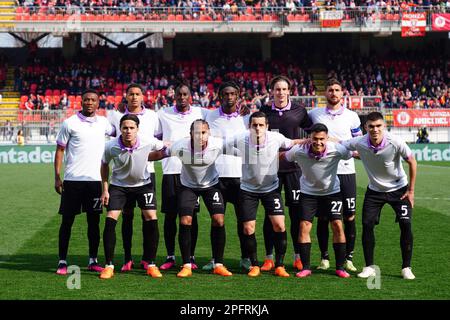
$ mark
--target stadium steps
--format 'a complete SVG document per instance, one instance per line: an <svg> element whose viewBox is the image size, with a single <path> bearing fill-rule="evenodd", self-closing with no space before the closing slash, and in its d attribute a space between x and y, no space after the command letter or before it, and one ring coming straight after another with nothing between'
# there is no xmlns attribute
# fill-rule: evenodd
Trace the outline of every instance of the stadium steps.
<svg viewBox="0 0 450 320"><path fill-rule="evenodd" d="M16 17L15 13L16 9L15 8L16 4L14 1L6 0L0 0L0 20L5 21L12 21L16 19Z"/></svg>
<svg viewBox="0 0 450 320"><path fill-rule="evenodd" d="M7 74L5 86L0 92L2 96L2 100L0 103L0 117L2 121L10 120L11 121L15 121L17 118L17 112L19 107L20 101L20 93L14 90L14 67L8 67Z"/></svg>
<svg viewBox="0 0 450 320"><path fill-rule="evenodd" d="M325 90L326 88L325 87L327 79L327 74L325 69L319 68L314 68L309 71L313 74L314 84L317 88L316 93L319 93L318 102L318 107L325 107L326 105L326 98L321 94L326 91Z"/></svg>

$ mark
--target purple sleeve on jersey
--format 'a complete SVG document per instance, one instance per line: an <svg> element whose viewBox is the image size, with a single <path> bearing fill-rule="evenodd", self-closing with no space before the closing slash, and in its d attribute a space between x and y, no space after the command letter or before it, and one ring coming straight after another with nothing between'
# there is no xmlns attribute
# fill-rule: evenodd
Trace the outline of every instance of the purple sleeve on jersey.
<svg viewBox="0 0 450 320"><path fill-rule="evenodd" d="M57 145L62 147L65 148L66 148L66 144L63 143L59 141L56 141Z"/></svg>

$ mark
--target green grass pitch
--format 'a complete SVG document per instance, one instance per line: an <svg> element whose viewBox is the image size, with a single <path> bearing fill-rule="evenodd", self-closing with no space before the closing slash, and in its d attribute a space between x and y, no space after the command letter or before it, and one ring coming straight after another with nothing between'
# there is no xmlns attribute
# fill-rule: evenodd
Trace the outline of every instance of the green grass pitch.
<svg viewBox="0 0 450 320"><path fill-rule="evenodd" d="M81 289L67 289L67 278L54 274L57 263L58 233L60 217L57 213L59 199L53 188L53 167L49 165L0 165L0 172L0 219L0 299L146 299L163 300L182 299L202 300L243 299L247 300L348 299L378 300L383 299L450 299L450 172L449 163L420 163L416 191L416 201L413 219L414 249L412 267L417 278L413 281L406 281L400 278L401 260L399 244L399 227L395 224L393 210L387 205L382 214L380 225L376 229L375 263L381 267L381 289L368 290L367 281L353 276L347 280L334 277L334 270L323 272L314 271L313 276L306 279L296 279L292 266L292 241L288 236L288 250L285 261L291 277L282 279L266 273L257 278L250 278L238 269L239 253L234 211L229 207L226 215L227 241L224 262L235 275L224 279L202 271L195 271L191 278L177 279L175 270L164 272L162 279L153 279L146 276L143 270L137 269L128 274L117 273L110 281L101 281L97 275L86 271L87 261L87 244L85 215L78 216L75 222L69 249L68 263L81 267ZM197 261L200 267L209 260L211 253L209 237L210 219L203 205L199 218L199 236L196 254ZM358 162L357 239L354 262L359 269L363 266L360 217L363 195L368 181L360 163ZM134 261L138 262L142 251L141 220L136 214L133 244ZM260 207L257 224L258 256L261 262L264 256L264 247L261 233L263 213ZM116 268L120 269L123 257L119 222L117 229ZM158 265L166 258L162 230L163 216L159 213L161 237L158 252ZM314 268L319 262L318 248L314 231L312 251L312 263ZM103 262L103 246L101 242L99 260ZM101 232L104 225L104 214L101 223ZM158 170L158 184L162 180ZM180 264L179 252L177 247L177 257ZM334 259L330 243L331 258Z"/></svg>

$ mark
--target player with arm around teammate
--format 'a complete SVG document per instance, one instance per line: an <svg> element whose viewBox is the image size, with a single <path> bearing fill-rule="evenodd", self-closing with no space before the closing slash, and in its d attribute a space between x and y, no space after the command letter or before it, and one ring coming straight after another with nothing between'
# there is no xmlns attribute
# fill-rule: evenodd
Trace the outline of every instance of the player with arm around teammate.
<svg viewBox="0 0 450 320"><path fill-rule="evenodd" d="M100 275L100 279L111 279L114 274L114 251L116 239L115 230L118 218L126 203L137 202L144 218L143 227L144 259L148 265L147 274L152 277L157 278L162 276L155 264L156 254L159 241L159 234L156 210L156 197L150 173L147 169L147 162L151 151L164 149L163 142L154 138L145 140L138 137L139 121L137 115L127 114L122 117L120 121L121 135L106 144L101 167L101 174L103 187L102 202L108 208L103 237L106 265ZM109 162L113 162L111 180L108 185Z"/></svg>
<svg viewBox="0 0 450 320"><path fill-rule="evenodd" d="M343 229L342 220L342 197L340 191L340 184L337 172L339 161L343 159L348 159L352 157L352 153L338 143L328 141L328 129L324 124L316 123L311 128L310 143L301 146L297 146L280 156L289 161L296 161L302 169L302 176L299 181L302 187L300 196L301 202L299 243L301 258L303 265L303 269L296 274L297 277L303 278L311 275L310 257L311 245L310 231L311 231L314 216L331 221L333 233L333 245L335 253L336 265L336 275L342 278L346 278L351 277L344 269L346 241Z"/></svg>
<svg viewBox="0 0 450 320"><path fill-rule="evenodd" d="M163 178L162 176L161 195L162 201L161 210L164 214L164 239L167 252L166 260L160 267L161 270L167 270L172 268L176 265L175 252L175 247L177 228L177 218L179 214L177 206L179 195L176 191L181 184L180 179L182 164L179 158L175 156L171 156L162 160ZM210 110L190 105L191 95L190 88L185 84L180 84L175 91L175 95L176 105L158 110L159 130L156 135L164 141L172 143L181 139L189 136L192 122L198 119L204 119ZM191 264L193 271L197 268L194 255L198 234L198 229L197 214L199 210L198 203L192 218L192 226L191 232L192 236L191 251Z"/></svg>
<svg viewBox="0 0 450 320"><path fill-rule="evenodd" d="M132 83L126 87L126 97L127 103L123 106L122 104L123 110L119 111L120 108L109 113L108 117L111 123L115 128L116 132L120 135L120 121L123 116L127 114L133 114L137 116L140 122L138 134L140 138L147 139L152 138L157 131L159 123L157 114L152 110L145 108L143 104L143 89L140 84ZM133 226L135 201L126 204L122 213L122 234L124 254L124 263L121 269L122 272L127 272L132 270L134 264L131 253L132 245ZM153 162L148 161L147 169L150 173L154 188L156 193L156 177ZM143 269L147 270L148 267L145 259L142 258L140 264ZM145 217L141 216L143 221ZM146 255L145 251L143 257Z"/></svg>
<svg viewBox="0 0 450 320"><path fill-rule="evenodd" d="M357 113L346 108L342 101L343 92L341 83L335 79L327 80L325 96L327 100L327 104L325 108L315 108L308 113L313 123L322 123L327 126L329 137L338 141L347 140L362 135L360 119ZM355 215L356 211L356 173L354 159L351 158L346 160L341 160L338 167L338 174L343 204L343 217L344 229L346 240L346 256L345 267L347 271L358 271L353 264L353 257L356 235ZM321 253L321 262L317 269L327 270L329 267L328 242L328 220L319 218L317 222L317 235L319 246Z"/></svg>
<svg viewBox="0 0 450 320"><path fill-rule="evenodd" d="M227 153L234 149L242 159L242 173L239 197L239 219L243 226L243 241L245 253L251 260L251 266L248 276L253 277L259 276L261 271L257 260L257 243L255 234L257 210L260 201L261 201L270 220L274 234L275 256L275 276L289 277L284 266L284 259L287 243L283 204L281 196L278 190L278 157L280 148L289 148L302 141L298 139L294 140L289 139L277 132L268 131L269 126L267 115L262 112L255 112L249 118L249 130L245 133L237 136L227 143Z"/></svg>
<svg viewBox="0 0 450 320"><path fill-rule="evenodd" d="M176 276L183 278L192 276L192 266L190 258L191 246L191 232L192 218L197 200L201 196L211 216L211 241L214 263L213 273L222 276L228 276L232 275L223 264L223 258L226 238L224 220L224 202L219 186L219 175L215 166L216 159L223 153L223 139L211 137L208 123L204 120L198 119L191 124L190 137L176 141L166 152L154 152L149 156L153 161L168 156L177 156L181 161L182 165L180 179L181 184L176 191L178 195L178 211L180 216L179 235L179 244L184 266Z"/></svg>

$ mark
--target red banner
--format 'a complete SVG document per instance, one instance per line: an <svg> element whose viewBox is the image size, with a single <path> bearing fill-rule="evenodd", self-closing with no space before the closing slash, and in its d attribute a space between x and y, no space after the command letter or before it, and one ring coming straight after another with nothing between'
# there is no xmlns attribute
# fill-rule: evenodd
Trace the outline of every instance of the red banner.
<svg viewBox="0 0 450 320"><path fill-rule="evenodd" d="M321 26L325 28L333 28L340 27L343 17L343 11L339 10L334 10L336 11L322 11L320 12L320 16Z"/></svg>
<svg viewBox="0 0 450 320"><path fill-rule="evenodd" d="M361 109L363 104L362 101L362 97L350 97L350 108L353 109Z"/></svg>
<svg viewBox="0 0 450 320"><path fill-rule="evenodd" d="M450 14L432 14L432 30L437 31L450 31Z"/></svg>
<svg viewBox="0 0 450 320"><path fill-rule="evenodd" d="M393 110L394 126L397 127L421 127L425 126L430 127L450 127L450 110L444 109L428 109L416 110L403 109L399 110Z"/></svg>
<svg viewBox="0 0 450 320"><path fill-rule="evenodd" d="M402 37L412 37L425 36L426 20L426 13L404 13L401 21L402 29Z"/></svg>

